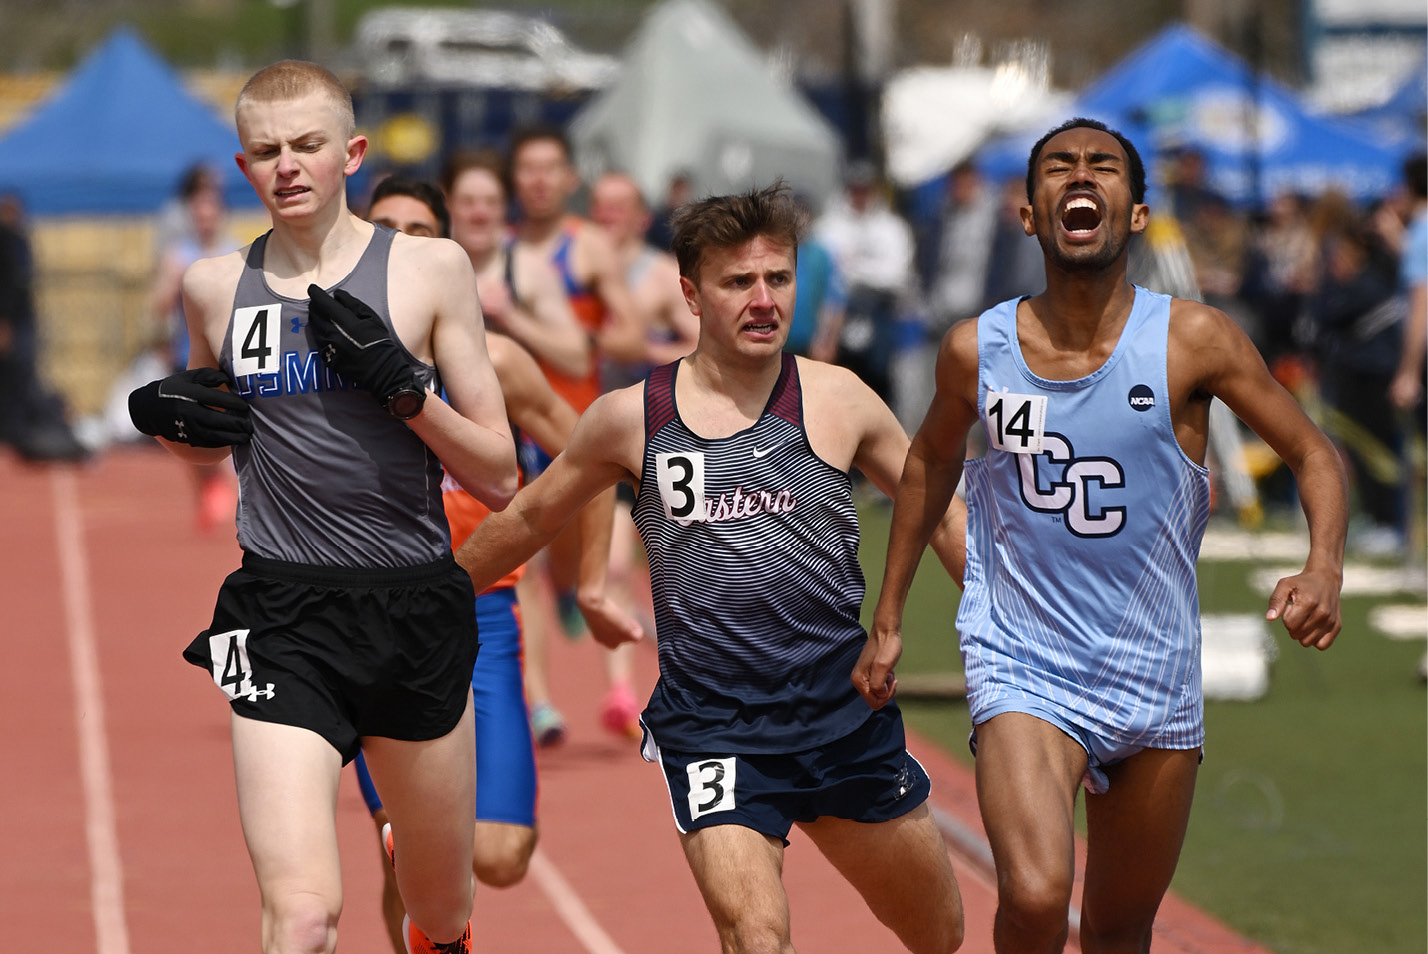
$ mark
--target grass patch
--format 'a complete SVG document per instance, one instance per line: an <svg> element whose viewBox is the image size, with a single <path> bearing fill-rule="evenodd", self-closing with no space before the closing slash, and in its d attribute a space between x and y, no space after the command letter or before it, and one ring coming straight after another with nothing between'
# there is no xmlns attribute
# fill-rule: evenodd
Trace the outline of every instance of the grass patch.
<svg viewBox="0 0 1428 954"><path fill-rule="evenodd" d="M1368 625L1368 614L1383 597L1344 598L1344 633L1326 654L1301 648L1276 628L1277 654L1268 695L1257 702L1209 702L1206 707L1208 741L1189 831L1172 889L1279 954L1338 954L1363 951L1378 954L1419 954L1428 949L1428 734L1424 688L1415 671L1424 643L1388 641ZM904 622L904 654L898 670L908 673L961 671L954 623L959 592L928 553L913 585ZM1201 606L1205 613L1262 612L1267 595L1250 590L1251 562L1201 562ZM970 765L966 741L971 724L964 703L903 702L909 725ZM863 563L869 586L864 619L869 620L881 580L889 509L872 505L863 510Z"/></svg>

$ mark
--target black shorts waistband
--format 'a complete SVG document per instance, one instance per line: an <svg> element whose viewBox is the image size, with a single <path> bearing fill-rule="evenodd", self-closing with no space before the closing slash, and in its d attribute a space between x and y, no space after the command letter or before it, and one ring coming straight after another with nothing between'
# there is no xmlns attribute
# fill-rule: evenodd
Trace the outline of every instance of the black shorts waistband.
<svg viewBox="0 0 1428 954"><path fill-rule="evenodd" d="M456 565L450 552L430 563L399 567L342 567L299 563L264 557L245 552L242 558L242 568L258 574L284 580L319 585L356 586L374 587L406 585L439 581L449 575Z"/></svg>

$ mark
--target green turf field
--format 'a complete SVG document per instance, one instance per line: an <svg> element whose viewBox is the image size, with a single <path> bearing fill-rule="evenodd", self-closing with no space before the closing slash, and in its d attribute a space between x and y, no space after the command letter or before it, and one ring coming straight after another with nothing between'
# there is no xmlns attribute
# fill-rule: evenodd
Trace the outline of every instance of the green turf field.
<svg viewBox="0 0 1428 954"><path fill-rule="evenodd" d="M1421 593L1344 598L1344 633L1328 653L1305 650L1276 630L1278 657L1273 661L1269 694L1255 702L1207 703L1207 747L1190 828L1173 890L1280 954L1421 954L1428 949L1428 712L1417 668L1423 641L1392 642L1368 625L1368 614L1377 603L1422 601ZM920 568L905 617L902 674L961 670L953 625L958 593L930 553ZM1201 561L1201 604L1204 613L1261 612L1268 594L1253 591L1248 579L1254 563ZM903 702L910 725L967 762L968 711L961 702ZM879 590L889 509L865 507L863 561L868 580L867 621Z"/></svg>

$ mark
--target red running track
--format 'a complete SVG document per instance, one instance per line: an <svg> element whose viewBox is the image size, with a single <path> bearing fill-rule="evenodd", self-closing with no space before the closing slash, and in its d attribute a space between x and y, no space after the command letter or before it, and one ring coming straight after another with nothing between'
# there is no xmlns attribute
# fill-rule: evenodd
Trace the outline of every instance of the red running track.
<svg viewBox="0 0 1428 954"><path fill-rule="evenodd" d="M141 954L258 951L258 899L236 816L225 704L216 686L180 658L180 649L207 624L218 585L240 558L230 531L201 535L194 528L192 494L183 466L155 448L122 449L84 466L31 467L0 453L0 512L5 664L0 669L0 726L4 726L5 779L0 804L7 844L0 867L0 915L5 949ZM511 889L477 891L478 950L487 954L674 954L718 950L714 933L679 849L661 774L639 758L633 742L610 737L596 723L603 669L590 642L574 643L551 639L553 691L571 723L568 742L540 755L542 843L527 881ZM796 943L803 952L895 952L902 948L805 839L795 832L785 861ZM995 898L970 773L915 736L909 743L934 779L933 806L947 833L968 913L966 953L989 954ZM338 949L348 954L387 954L378 909L382 856L350 772L339 797L339 828L346 896ZM1155 950L1166 954L1268 954L1172 896L1162 908ZM638 653L638 676L645 689L655 678L653 652Z"/></svg>

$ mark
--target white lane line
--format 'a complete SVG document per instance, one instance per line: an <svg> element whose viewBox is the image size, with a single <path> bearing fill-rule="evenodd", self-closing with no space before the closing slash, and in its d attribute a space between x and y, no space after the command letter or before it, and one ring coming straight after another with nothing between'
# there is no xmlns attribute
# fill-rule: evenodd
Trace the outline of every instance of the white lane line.
<svg viewBox="0 0 1428 954"><path fill-rule="evenodd" d="M90 586L74 475L72 469L57 467L51 471L55 526L75 709L86 832L91 868L91 904L97 943L96 954L129 954L130 948L125 913L122 866L117 837L109 755Z"/></svg>
<svg viewBox="0 0 1428 954"><path fill-rule="evenodd" d="M554 906L562 920L590 954L624 954L623 950L606 933L593 916L575 891L540 849L536 849L530 863L530 872Z"/></svg>

